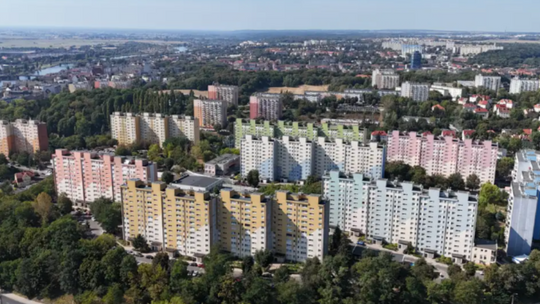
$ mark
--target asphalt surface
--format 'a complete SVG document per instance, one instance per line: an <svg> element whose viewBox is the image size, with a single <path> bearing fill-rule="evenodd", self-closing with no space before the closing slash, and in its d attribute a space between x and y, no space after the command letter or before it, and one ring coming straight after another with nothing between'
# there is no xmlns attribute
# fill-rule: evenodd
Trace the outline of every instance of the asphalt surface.
<svg viewBox="0 0 540 304"><path fill-rule="evenodd" d="M0 294L0 304L41 304L40 302L32 301L14 294Z"/></svg>

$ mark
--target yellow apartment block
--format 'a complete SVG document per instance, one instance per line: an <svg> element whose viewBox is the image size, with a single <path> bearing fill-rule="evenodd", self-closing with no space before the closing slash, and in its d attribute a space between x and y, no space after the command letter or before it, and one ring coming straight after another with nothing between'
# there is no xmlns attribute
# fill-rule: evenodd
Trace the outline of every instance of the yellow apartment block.
<svg viewBox="0 0 540 304"><path fill-rule="evenodd" d="M292 194L286 191L276 191L275 202L272 209L272 223L273 249L277 257L289 261L304 261L309 258L318 257L321 261L327 252L329 227L329 204L321 199L319 195Z"/></svg>
<svg viewBox="0 0 540 304"><path fill-rule="evenodd" d="M162 182L147 184L135 179L122 186L122 190L124 239L130 241L138 235L144 236L154 250L178 251L182 255L200 258L209 252L212 245L218 244L221 249L239 257L254 255L257 250L273 250L279 261L304 261L309 258L317 257L322 260L327 251L329 224L329 213L328 204L317 195L292 194L286 191L277 191L275 197L265 196L261 193L242 194L230 189L221 189L221 199L212 196L207 192L187 191L169 186Z"/></svg>
<svg viewBox="0 0 540 304"><path fill-rule="evenodd" d="M158 250L177 251L182 255L200 257L208 253L215 239L212 228L216 226L215 207L215 199L211 199L209 192L187 191L171 187L162 182L147 184L139 180L130 180L122 188L124 239L131 240L140 234L145 237L153 249Z"/></svg>
<svg viewBox="0 0 540 304"><path fill-rule="evenodd" d="M219 227L218 231L221 249L239 257L250 256L254 255L256 251L268 249L272 249L271 244L269 239L270 235L271 213L271 199L265 196L261 193L242 194L230 189L223 189L221 192L221 202L218 208L218 219Z"/></svg>

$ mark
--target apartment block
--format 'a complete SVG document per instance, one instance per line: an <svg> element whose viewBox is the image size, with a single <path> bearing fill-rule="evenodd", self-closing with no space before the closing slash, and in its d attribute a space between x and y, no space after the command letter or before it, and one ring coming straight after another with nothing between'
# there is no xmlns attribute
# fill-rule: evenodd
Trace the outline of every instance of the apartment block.
<svg viewBox="0 0 540 304"><path fill-rule="evenodd" d="M48 148L48 140L47 127L45 123L33 120L28 120L18 119L14 122L9 122L0 120L0 153L3 153L7 158L11 152L26 152L30 154L33 154L39 151L46 151Z"/></svg>
<svg viewBox="0 0 540 304"><path fill-rule="evenodd" d="M196 119L198 119L200 127L213 129L213 125L214 126L218 124L224 127L227 123L227 102L220 100L205 100L195 99L194 102L194 115Z"/></svg>
<svg viewBox="0 0 540 304"><path fill-rule="evenodd" d="M211 197L208 192L196 191L186 191L168 186L162 182L145 183L136 179L130 179L122 187L123 236L124 240L131 241L138 235L143 235L153 249L158 250L177 251L182 255L194 257L201 257L210 252L210 248L217 240L215 229L217 225L216 204L216 199Z"/></svg>
<svg viewBox="0 0 540 304"><path fill-rule="evenodd" d="M367 145L354 141L350 142L340 139L331 140L320 136L315 146L315 152L313 155L313 160L314 164L313 175L318 176L324 176L327 171L334 170L338 170L345 173L361 173L373 179L378 179L383 177L386 154L386 148L380 145L376 142L371 142Z"/></svg>
<svg viewBox="0 0 540 304"><path fill-rule="evenodd" d="M501 77L497 76L484 76L480 74L475 76L475 87L482 87L498 92L498 91L501 86Z"/></svg>
<svg viewBox="0 0 540 304"><path fill-rule="evenodd" d="M238 105L239 88L236 86L222 85L218 84L208 85L208 98L212 100L223 100L227 102L228 106L234 105L234 106Z"/></svg>
<svg viewBox="0 0 540 304"><path fill-rule="evenodd" d="M111 122L111 130L112 138L117 139L119 144L129 145L139 141L150 143L157 143L162 145L165 140L171 137L185 137L194 142L195 144L199 142L200 131L199 130L199 119L188 116L182 116L176 115L168 116L160 114L144 113L141 115L130 113L125 113L115 112L110 116Z"/></svg>
<svg viewBox="0 0 540 304"><path fill-rule="evenodd" d="M522 150L516 153L514 167L512 174L512 181L508 203L507 210L505 233L506 253L510 256L517 256L530 253L534 240L540 239L540 207L540 201L538 192L538 188L540 184L540 152L532 150Z"/></svg>
<svg viewBox="0 0 540 304"><path fill-rule="evenodd" d="M74 202L85 204L90 203L101 197L108 198L118 202L122 200L120 187L129 179L137 178L146 181L151 182L157 180L157 168L155 164L146 160L116 156L110 154L85 151L70 151L63 149L57 149L52 158L56 190L58 194L64 194Z"/></svg>
<svg viewBox="0 0 540 304"><path fill-rule="evenodd" d="M363 143L368 143L368 133L366 129L361 129L358 122L353 124L349 121L332 121L324 122L320 125L316 125L309 123L296 122L288 123L279 120L276 125L267 120L260 123L253 119L245 122L241 119L237 119L235 126L235 146L239 149L241 140L245 135L262 136L266 136L272 138L280 138L284 136L288 136L292 138L297 138L304 137L309 140L316 141L318 137L324 137L332 139L342 139L348 141L357 141Z"/></svg>
<svg viewBox="0 0 540 304"><path fill-rule="evenodd" d="M474 235L477 212L477 197L463 191L442 191L436 188L425 189L421 186L408 182L397 183L382 179L371 181L360 174L346 175L333 171L324 177L324 197L330 201L330 225L339 226L353 234L365 234L368 238L380 243L385 242L399 245L400 250L404 250L408 245L412 245L427 256L431 256L435 254L448 256L459 262L473 259Z"/></svg>
<svg viewBox="0 0 540 304"><path fill-rule="evenodd" d="M186 137L195 144L199 144L200 137L199 122L197 118L186 116L173 115L168 118L169 127L168 128L169 133L168 137L174 138L175 137Z"/></svg>
<svg viewBox="0 0 540 304"><path fill-rule="evenodd" d="M327 202L322 200L320 196L316 195L292 194L286 191L276 191L276 197L272 209L272 238L274 253L277 258L290 261L303 262L307 259L317 257L320 261L327 254L329 227L329 207Z"/></svg>
<svg viewBox="0 0 540 304"><path fill-rule="evenodd" d="M537 80L528 80L520 79L516 77L511 80L509 93L512 94L519 94L523 92L530 91L538 91L540 88L540 80L536 79Z"/></svg>
<svg viewBox="0 0 540 304"><path fill-rule="evenodd" d="M401 161L411 166L420 166L424 168L429 175L439 174L447 177L454 173L460 173L465 180L470 174L476 174L482 183L489 182L493 183L495 178L495 173L498 150L498 145L489 141L475 141L471 139L459 140L449 136L441 137L436 137L431 134L425 136L421 136L415 132L410 132L407 134L402 134L398 131L393 131L388 139L387 157L388 161Z"/></svg>
<svg viewBox="0 0 540 304"><path fill-rule="evenodd" d="M221 249L231 253L237 257L252 256L259 250L272 250L271 233L271 214L272 198L266 197L261 193L255 193L243 194L230 189L223 189L221 192L221 202L218 207L219 215L218 219L219 227L219 240Z"/></svg>
<svg viewBox="0 0 540 304"><path fill-rule="evenodd" d="M427 101L429 97L429 84L414 83L408 82L404 82L401 86L401 97L411 98L413 100L419 102Z"/></svg>
<svg viewBox="0 0 540 304"><path fill-rule="evenodd" d="M284 135L282 138L276 140L276 150L274 163L275 165L275 175L277 179L289 180L290 181L305 180L312 174L313 160L313 155L315 147L314 142L303 137L296 139Z"/></svg>
<svg viewBox="0 0 540 304"><path fill-rule="evenodd" d="M161 114L155 113L143 113L140 118L140 128L141 140L152 143L158 143L161 147L164 141L169 138L169 117Z"/></svg>
<svg viewBox="0 0 540 304"><path fill-rule="evenodd" d="M275 178L275 165L276 143L274 139L265 136L261 137L255 137L251 135L246 135L241 142L241 173L242 177L246 177L251 170L257 170L261 180L273 181Z"/></svg>
<svg viewBox="0 0 540 304"><path fill-rule="evenodd" d="M282 113L282 99L281 94L263 93L259 93L250 97L250 118L253 119L259 118L263 118L267 120L276 121L281 117Z"/></svg>
<svg viewBox="0 0 540 304"><path fill-rule="evenodd" d="M386 89L393 90L398 87L399 87L400 77L394 70L381 70L377 69L372 72L372 87L376 87L379 89Z"/></svg>
<svg viewBox="0 0 540 304"><path fill-rule="evenodd" d="M141 140L140 131L140 116L130 113L125 113L115 112L110 116L111 126L111 130L112 138L117 140L120 145L129 145L133 143Z"/></svg>

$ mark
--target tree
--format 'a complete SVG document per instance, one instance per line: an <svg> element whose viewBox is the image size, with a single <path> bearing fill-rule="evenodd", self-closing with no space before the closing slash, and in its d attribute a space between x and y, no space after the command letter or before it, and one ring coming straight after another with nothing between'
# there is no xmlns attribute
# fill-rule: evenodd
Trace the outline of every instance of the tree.
<svg viewBox="0 0 540 304"><path fill-rule="evenodd" d="M120 232L120 228L119 228L122 223L121 205L112 201L112 200L103 197L93 202L90 206L91 211L95 218L101 225L103 229L109 233L113 234L117 234Z"/></svg>
<svg viewBox="0 0 540 304"><path fill-rule="evenodd" d="M103 297L103 302L106 304L122 304L123 302L123 296L124 294L120 285L118 284L113 284L108 290L107 294Z"/></svg>
<svg viewBox="0 0 540 304"><path fill-rule="evenodd" d="M8 164L9 160L8 162L6 155L4 153L0 153L0 165Z"/></svg>
<svg viewBox="0 0 540 304"><path fill-rule="evenodd" d="M65 215L71 213L73 209L73 204L71 200L65 195L60 195L60 197L58 199L57 206L61 214Z"/></svg>
<svg viewBox="0 0 540 304"><path fill-rule="evenodd" d="M483 303L484 299L484 295L481 281L475 278L467 281L459 281L456 285L454 292L454 298L457 304L478 304Z"/></svg>
<svg viewBox="0 0 540 304"><path fill-rule="evenodd" d="M466 187L470 190L477 190L480 186L480 181L479 177L476 174L472 173L474 174L469 175L466 180Z"/></svg>
<svg viewBox="0 0 540 304"><path fill-rule="evenodd" d="M499 178L502 178L507 179L509 176L514 166L514 159L509 157L502 157L504 158L497 160L496 172Z"/></svg>
<svg viewBox="0 0 540 304"><path fill-rule="evenodd" d="M247 181L251 186L256 188L258 185L260 180L259 173L257 170L250 170L247 176Z"/></svg>
<svg viewBox="0 0 540 304"><path fill-rule="evenodd" d="M147 155L148 159L152 161L156 161L160 156L162 151L159 145L157 144L152 144L149 148Z"/></svg>
<svg viewBox="0 0 540 304"><path fill-rule="evenodd" d="M330 244L328 255L335 256L338 252L342 242L342 238L347 238L343 234L339 226L337 226L334 230Z"/></svg>
<svg viewBox="0 0 540 304"><path fill-rule="evenodd" d="M44 192L41 192L37 197L35 201L33 206L37 213L41 216L43 225L47 223L51 214L51 210L53 206L52 199L50 195Z"/></svg>
<svg viewBox="0 0 540 304"><path fill-rule="evenodd" d="M161 178L162 181L168 184L172 182L174 180L174 176L171 172L167 171L164 171Z"/></svg>
<svg viewBox="0 0 540 304"><path fill-rule="evenodd" d="M161 266L161 268L168 272L169 270L169 256L167 253L163 252L159 252L154 258L152 261L153 268L154 267Z"/></svg>
<svg viewBox="0 0 540 304"><path fill-rule="evenodd" d="M254 260L252 256L245 256L242 261L242 270L244 274L246 274L250 272L254 264Z"/></svg>
<svg viewBox="0 0 540 304"><path fill-rule="evenodd" d="M259 250L255 252L254 259L257 264L261 267L263 268L267 268L273 261L273 253L269 250Z"/></svg>
<svg viewBox="0 0 540 304"><path fill-rule="evenodd" d="M464 270L466 275L469 277L474 277L478 268L474 263L470 262L467 262L463 267Z"/></svg>
<svg viewBox="0 0 540 304"><path fill-rule="evenodd" d="M133 241L132 243L134 248L139 251L145 253L150 251L150 249L145 238L141 235L139 234Z"/></svg>
<svg viewBox="0 0 540 304"><path fill-rule="evenodd" d="M453 173L455 174L451 174L448 178L448 183L451 188L452 189L457 191L458 190L464 190L465 188L465 183L460 173Z"/></svg>
<svg viewBox="0 0 540 304"><path fill-rule="evenodd" d="M492 183L486 182L488 183L483 184L479 193L479 206L484 208L489 204L493 204L502 205L503 203L501 191L497 186L490 184Z"/></svg>
<svg viewBox="0 0 540 304"><path fill-rule="evenodd" d="M183 284L184 281L188 279L188 272L187 268L188 264L183 260L181 259L177 259L174 264L171 271L170 278L170 283L171 289L172 291L177 293L181 291Z"/></svg>
<svg viewBox="0 0 540 304"><path fill-rule="evenodd" d="M462 270L460 266L455 264L449 265L447 271L449 276L452 278L461 273L462 273Z"/></svg>
<svg viewBox="0 0 540 304"><path fill-rule="evenodd" d="M283 265L275 271L274 275L273 280L275 284L280 284L288 282L290 277L290 273L288 268L284 265Z"/></svg>

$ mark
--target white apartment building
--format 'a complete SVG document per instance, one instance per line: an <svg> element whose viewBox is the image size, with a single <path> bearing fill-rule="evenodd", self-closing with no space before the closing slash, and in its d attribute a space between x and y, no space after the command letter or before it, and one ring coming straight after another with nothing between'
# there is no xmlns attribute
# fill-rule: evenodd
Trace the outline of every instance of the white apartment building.
<svg viewBox="0 0 540 304"><path fill-rule="evenodd" d="M265 136L259 138L249 135L247 135L242 139L240 153L241 151L241 175L245 178L251 170L257 170L261 180L273 181L275 178L275 164L276 144L275 140Z"/></svg>
<svg viewBox="0 0 540 304"><path fill-rule="evenodd" d="M223 127L226 126L227 108L227 102L222 100L205 100L195 99L194 102L194 116L198 120L201 127L211 128L215 125L219 124Z"/></svg>
<svg viewBox="0 0 540 304"><path fill-rule="evenodd" d="M168 128L169 132L169 137L186 137L195 144L197 144L200 138L199 123L198 119L188 116L171 115L168 120L169 126Z"/></svg>
<svg viewBox="0 0 540 304"><path fill-rule="evenodd" d="M402 84L401 89L401 97L411 98L413 100L418 102L427 101L429 96L429 84L414 83L408 82L406 82Z"/></svg>
<svg viewBox="0 0 540 304"><path fill-rule="evenodd" d="M140 119L140 128L141 140L145 142L154 143L158 143L161 147L164 141L168 138L168 129L169 125L168 121L168 117L161 114L155 113L143 113Z"/></svg>
<svg viewBox="0 0 540 304"><path fill-rule="evenodd" d="M218 84L208 85L208 98L214 100L222 100L226 101L229 106L234 105L238 105L239 88L236 86L222 85Z"/></svg>
<svg viewBox="0 0 540 304"><path fill-rule="evenodd" d="M436 254L452 257L457 261L472 260L474 243L474 235L477 212L477 197L471 195L467 192L451 192L433 188L426 190L422 186L407 182L397 183L382 179L372 182L360 175L344 176L335 171L324 177L324 196L330 201L330 226L340 226L348 232L366 234L368 238L380 242L399 244L402 249L409 244L415 247L424 254Z"/></svg>
<svg viewBox="0 0 540 304"><path fill-rule="evenodd" d="M122 145L129 145L135 142L140 139L140 120L139 116L131 113L125 113L115 112L110 116L111 124L111 130L112 138L118 140L118 143Z"/></svg>
<svg viewBox="0 0 540 304"><path fill-rule="evenodd" d="M482 87L498 92L498 91L501 86L501 77L497 76L484 76L480 74L475 76L475 87Z"/></svg>
<svg viewBox="0 0 540 304"><path fill-rule="evenodd" d="M393 90L398 87L399 87L399 83L400 79L399 75L394 72L396 71L390 70L381 70L377 69L373 71L372 76L372 85L374 88L376 85L378 89L389 89Z"/></svg>
<svg viewBox="0 0 540 304"><path fill-rule="evenodd" d="M509 93L512 94L517 94L528 91L538 91L540 88L540 80L523 80L516 77L511 80Z"/></svg>
<svg viewBox="0 0 540 304"><path fill-rule="evenodd" d="M297 139L287 136L283 136L282 138L276 140L276 152L274 161L276 168L275 174L277 179L280 179L290 181L305 180L312 174L313 164L313 155L315 147L314 142L303 137Z"/></svg>
<svg viewBox="0 0 540 304"><path fill-rule="evenodd" d="M344 231L354 234L367 234L369 191L369 180L362 174L345 175L336 170L333 170L323 177L323 183L325 198L330 204L330 216L329 223L332 228L339 227Z"/></svg>

